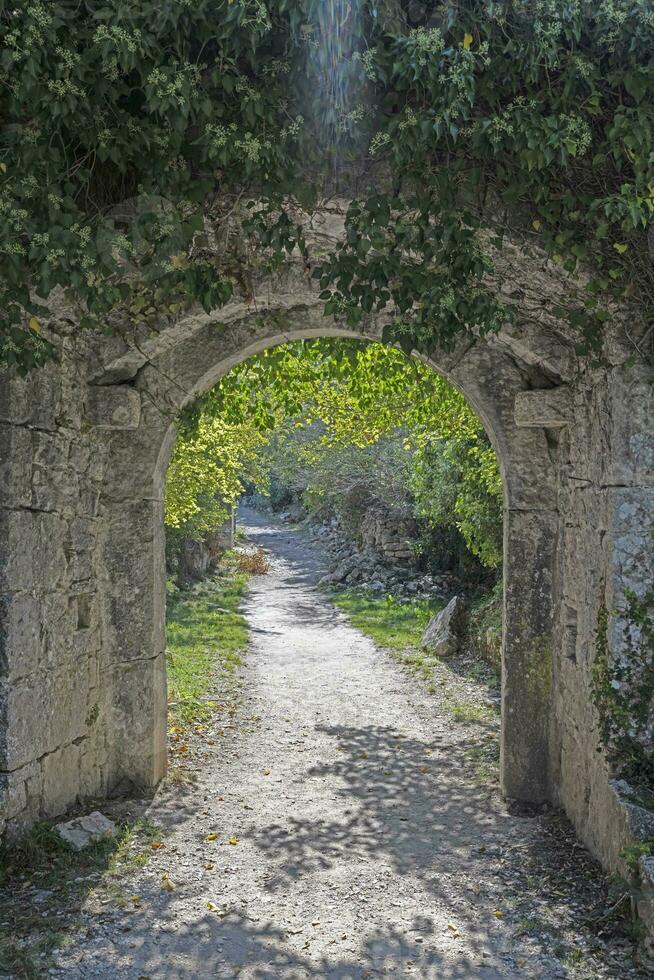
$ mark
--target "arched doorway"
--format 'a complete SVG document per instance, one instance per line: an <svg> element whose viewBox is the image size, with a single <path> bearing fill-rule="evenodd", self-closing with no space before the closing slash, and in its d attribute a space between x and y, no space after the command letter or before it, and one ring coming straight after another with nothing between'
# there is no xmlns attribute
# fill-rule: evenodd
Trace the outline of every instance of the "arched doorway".
<svg viewBox="0 0 654 980"><path fill-rule="evenodd" d="M360 333L326 323L317 310L295 304L245 315L218 329L209 317L197 320L180 341L143 364L128 392L140 398L139 424L113 436L102 499L109 519L105 550L105 566L114 570L108 585L104 617L120 657L111 672L111 714L113 730L126 733L115 741L110 758L110 783L117 786L153 787L165 772L164 574L162 500L165 473L174 438L175 413L213 386L232 366L262 349L295 339L331 335L376 340L380 331L373 326ZM500 461L505 491L505 591L503 653L501 781L505 796L538 803L552 797L549 757L550 746L554 562L558 521L552 446L541 429L516 425L515 398L525 387L525 378L509 355L498 343L467 341L452 353L436 352L425 360L463 392L484 422ZM100 397L118 398L124 385L97 386ZM115 380L116 366L98 381Z"/></svg>
<svg viewBox="0 0 654 980"><path fill-rule="evenodd" d="M276 285L261 284L256 305L235 301L215 315L189 315L158 330L113 337L69 332L75 313L62 307L58 361L24 379L4 374L0 384L0 640L0 832L16 833L39 817L59 815L78 801L155 786L165 771L165 711L162 486L177 413L247 355L293 338L329 335L379 339L384 323L369 319L357 333L325 317L320 303L299 266ZM490 338L465 337L451 350L433 350L424 358L463 392L483 420L499 459L505 483L505 583L502 784L506 796L529 801L551 800L564 806L581 837L610 867L618 867L620 851L633 838L631 801L625 802L599 735L592 666L601 654L607 667L634 656L626 589L643 596L651 579L651 446L654 412L650 367L634 363L617 330L605 365L580 356L561 325L509 325Z"/></svg>

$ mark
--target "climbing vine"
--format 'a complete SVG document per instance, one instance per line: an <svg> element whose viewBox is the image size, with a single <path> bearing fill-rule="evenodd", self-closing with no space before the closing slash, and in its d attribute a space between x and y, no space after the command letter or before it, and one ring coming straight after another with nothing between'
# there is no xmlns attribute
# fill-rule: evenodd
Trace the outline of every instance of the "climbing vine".
<svg viewBox="0 0 654 980"><path fill-rule="evenodd" d="M345 241L313 270L328 314L356 323L373 310L387 313L386 338L423 351L463 334L493 331L517 310L540 323L546 315L568 323L586 346L598 340L604 323L623 309L635 351L651 356L653 282L648 236L654 212L654 10L651 0L435 0L418 5L391 0L345 4L340 0L79 0L0 0L0 358L24 373L54 353L47 325L53 290L64 290L80 327L107 330L173 321L193 304L215 311L236 292L251 299L251 266L265 259L274 264L305 244L296 209L310 210L335 189L354 199L348 209ZM554 301L546 281L540 295L515 259L515 245L539 264L548 255L562 282Z"/></svg>

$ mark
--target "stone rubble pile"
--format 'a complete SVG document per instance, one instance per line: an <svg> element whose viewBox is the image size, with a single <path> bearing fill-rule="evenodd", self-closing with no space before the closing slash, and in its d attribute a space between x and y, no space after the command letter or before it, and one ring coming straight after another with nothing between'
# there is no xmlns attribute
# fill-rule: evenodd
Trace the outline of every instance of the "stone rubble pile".
<svg viewBox="0 0 654 980"><path fill-rule="evenodd" d="M460 581L453 575L424 573L417 569L414 560L408 561L403 555L400 559L393 551L383 553L369 546L359 549L356 543L345 536L336 519L320 525L308 524L307 529L311 537L320 544L330 557L329 570L320 580L320 585L341 585L359 588L377 595L391 592L396 596L410 598L448 598L460 588ZM415 551L411 548L411 559L415 559Z"/></svg>

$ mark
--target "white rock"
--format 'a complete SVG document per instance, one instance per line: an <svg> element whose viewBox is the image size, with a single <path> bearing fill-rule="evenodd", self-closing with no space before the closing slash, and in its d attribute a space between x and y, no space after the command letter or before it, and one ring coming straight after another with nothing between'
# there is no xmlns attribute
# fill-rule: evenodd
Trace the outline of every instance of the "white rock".
<svg viewBox="0 0 654 980"><path fill-rule="evenodd" d="M116 833L116 824L97 810L85 816L81 817L56 825L56 829L61 838L77 850L81 850L90 844L111 836Z"/></svg>

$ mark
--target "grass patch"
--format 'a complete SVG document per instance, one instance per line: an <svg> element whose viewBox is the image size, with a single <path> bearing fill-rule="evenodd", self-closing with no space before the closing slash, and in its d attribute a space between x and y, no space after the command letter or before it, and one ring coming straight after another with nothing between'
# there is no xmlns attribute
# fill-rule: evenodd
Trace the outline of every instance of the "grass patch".
<svg viewBox="0 0 654 980"><path fill-rule="evenodd" d="M499 712L497 708L490 704L482 704L458 701L449 701L447 700L443 702L443 706L451 715L454 721L465 724L471 724L494 720L499 717Z"/></svg>
<svg viewBox="0 0 654 980"><path fill-rule="evenodd" d="M476 779L484 785L493 784L499 782L499 744L495 738L482 746L473 746L465 750L464 755L466 762L473 769Z"/></svg>
<svg viewBox="0 0 654 980"><path fill-rule="evenodd" d="M174 591L169 593L167 612L167 666L171 725L181 728L205 719L211 714L212 704L207 698L215 685L217 671L225 675L232 674L243 662L241 655L247 644L248 632L246 621L239 608L248 580L247 573L228 570L226 575L218 575L198 585L191 591Z"/></svg>
<svg viewBox="0 0 654 980"><path fill-rule="evenodd" d="M396 651L419 650L422 635L431 617L441 610L444 604L438 601L418 600L403 603L391 595L377 597L351 592L337 592L332 595L332 601L347 614L353 625L371 638L380 646ZM427 664L428 658L417 655L409 655L405 662L420 669Z"/></svg>
<svg viewBox="0 0 654 980"><path fill-rule="evenodd" d="M90 893L100 892L114 904L120 904L124 896L118 882L122 876L145 865L152 852L152 842L160 841L166 831L143 818L122 824L114 836L90 845L82 851L76 851L61 839L51 824L37 823L27 835L10 847L0 849L0 973L30 980L47 974L48 960L54 951L72 943L75 935L75 918Z"/></svg>
<svg viewBox="0 0 654 980"><path fill-rule="evenodd" d="M444 602L424 600L401 601L390 594L382 597L346 590L330 594L333 603L345 612L353 625L367 635L379 646L388 650L396 660L426 682L429 693L436 694L439 688L443 695L442 706L456 722L463 724L482 724L496 721L500 716L499 708L492 703L484 702L464 691L447 664L421 648L422 635L431 618L444 607ZM478 684L495 689L499 680L496 670L486 662L479 661L468 665L463 675ZM479 759L475 768L479 769L478 777L487 783L493 780L497 766ZM491 600L487 600L484 609L488 608Z"/></svg>

